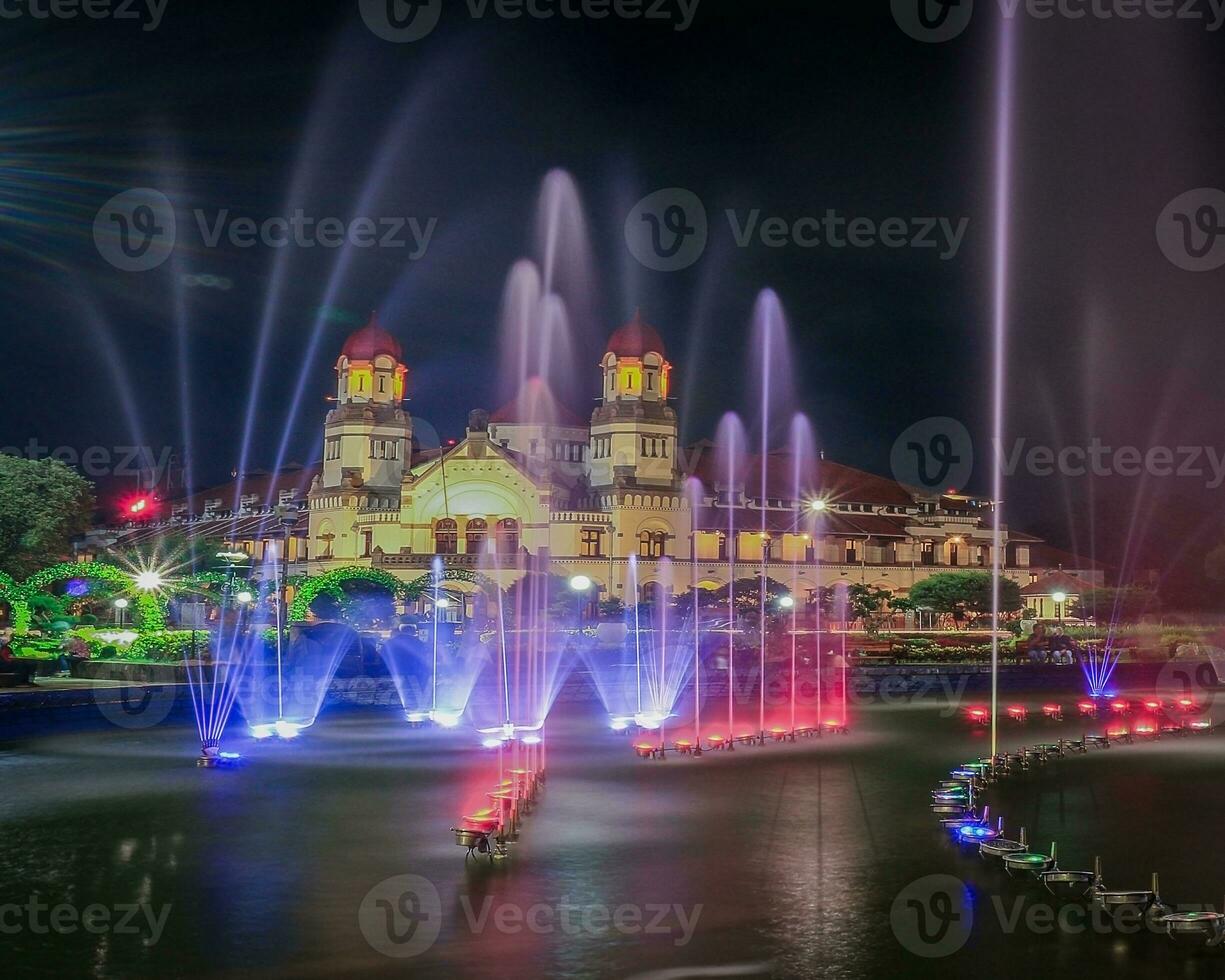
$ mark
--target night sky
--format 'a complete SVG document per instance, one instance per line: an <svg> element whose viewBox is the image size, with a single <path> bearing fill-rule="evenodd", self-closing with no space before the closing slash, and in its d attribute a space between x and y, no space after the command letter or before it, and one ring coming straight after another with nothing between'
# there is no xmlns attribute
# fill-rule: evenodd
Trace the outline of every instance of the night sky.
<svg viewBox="0 0 1225 980"><path fill-rule="evenodd" d="M365 27L356 3L216 4L170 1L155 31L130 20L0 21L0 243L3 247L0 446L186 446L197 485L222 480L238 465L253 384L260 390L246 465L315 458L335 354L373 307L406 347L413 414L457 438L469 408L499 404L499 301L511 263L536 251L533 224L541 178L554 167L572 174L583 200L594 274L575 324L574 385L594 397L601 341L639 305L670 346L686 439L711 436L723 410L755 410L747 356L753 300L764 286L779 293L790 325L799 400L831 458L886 474L895 438L927 416L953 416L973 432L978 463L968 489L989 493L993 137L999 5L979 1L967 30L945 43L919 43L897 26L887 2L832 4L701 0L686 31L673 20L472 17L470 4L445 0L438 28L418 42L391 44ZM1225 268L1191 273L1163 256L1154 231L1163 207L1183 191L1225 184L1220 90L1225 37L1205 20L1019 18L1006 444L1194 446L1225 452L1222 437ZM1010 477L1005 488L1006 521L1135 573L1158 568L1172 591L1211 600L1199 576L1203 551L1225 538L1210 465L1202 477ZM410 261L407 249L206 248L191 212L263 219L301 209L311 215L437 218L425 256ZM834 210L844 216L969 219L957 254L942 260L937 249L736 246L724 211L797 219ZM102 259L90 233L96 213L111 196L132 187L156 187L173 200L180 235L171 259L150 272L121 272ZM694 192L711 220L704 254L683 271L653 272L632 258L621 229L636 200L668 186ZM183 284L200 275L219 277L231 287Z"/></svg>

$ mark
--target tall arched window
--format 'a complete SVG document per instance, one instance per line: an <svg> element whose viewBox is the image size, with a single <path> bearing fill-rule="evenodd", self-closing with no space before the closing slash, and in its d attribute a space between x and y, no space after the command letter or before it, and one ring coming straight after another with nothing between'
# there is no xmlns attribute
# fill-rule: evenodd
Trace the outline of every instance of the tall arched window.
<svg viewBox="0 0 1225 980"><path fill-rule="evenodd" d="M496 523L496 546L499 554L513 554L519 551L519 525L517 520L513 518L503 518Z"/></svg>
<svg viewBox="0 0 1225 980"><path fill-rule="evenodd" d="M435 526L435 551L439 554L455 554L457 550L457 522L449 517L438 521Z"/></svg>
<svg viewBox="0 0 1225 980"><path fill-rule="evenodd" d="M466 552L472 554L484 552L484 544L487 538L488 526L486 520L482 518L471 518L466 523Z"/></svg>
<svg viewBox="0 0 1225 980"><path fill-rule="evenodd" d="M662 531L644 531L639 533L639 558L660 558L664 556L666 544L666 533Z"/></svg>

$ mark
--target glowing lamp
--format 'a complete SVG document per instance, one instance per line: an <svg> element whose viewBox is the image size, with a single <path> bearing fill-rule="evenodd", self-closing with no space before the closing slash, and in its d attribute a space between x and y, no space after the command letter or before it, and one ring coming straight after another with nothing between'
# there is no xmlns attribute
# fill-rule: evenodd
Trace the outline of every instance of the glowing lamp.
<svg viewBox="0 0 1225 980"><path fill-rule="evenodd" d="M125 598L121 597L116 599L115 599L113 604L116 609L126 609L129 605L129 600Z"/></svg>
<svg viewBox="0 0 1225 980"><path fill-rule="evenodd" d="M541 738L537 735L524 735L520 741L525 745L535 745L541 743Z"/></svg>
<svg viewBox="0 0 1225 980"><path fill-rule="evenodd" d="M436 608L445 609L450 606L450 599L445 596L440 596L436 599L435 604Z"/></svg>
<svg viewBox="0 0 1225 980"><path fill-rule="evenodd" d="M143 591L154 591L162 587L163 581L161 574L152 570L141 571L136 577L135 582L136 586Z"/></svg>
<svg viewBox="0 0 1225 980"><path fill-rule="evenodd" d="M1043 706L1043 712L1046 717L1054 719L1059 719L1062 715L1062 705L1050 703Z"/></svg>
<svg viewBox="0 0 1225 980"><path fill-rule="evenodd" d="M244 590L238 593L235 598L240 604L251 604L254 600L254 595L249 591Z"/></svg>
<svg viewBox="0 0 1225 980"><path fill-rule="evenodd" d="M503 742L497 738L487 738L482 741L482 746L490 749L499 747Z"/></svg>
<svg viewBox="0 0 1225 980"><path fill-rule="evenodd" d="M784 609L790 609L794 607L795 601L793 597L789 595L785 595L779 598L778 603L779 606Z"/></svg>
<svg viewBox="0 0 1225 980"><path fill-rule="evenodd" d="M999 831L994 828L980 824L973 824L975 825L964 826L959 829L958 836L963 840L976 843L983 841L991 840L999 836Z"/></svg>
<svg viewBox="0 0 1225 980"><path fill-rule="evenodd" d="M1162 702L1158 700L1148 700L1144 702L1145 708L1151 711L1159 710L1162 706Z"/></svg>
<svg viewBox="0 0 1225 980"><path fill-rule="evenodd" d="M592 580L587 575L578 574L570 578L569 583L570 589L576 592L586 592L592 587Z"/></svg>
<svg viewBox="0 0 1225 980"><path fill-rule="evenodd" d="M629 720L622 717L617 717L610 720L610 728L614 731L619 732L624 731L628 728Z"/></svg>
<svg viewBox="0 0 1225 980"><path fill-rule="evenodd" d="M809 505L811 510L817 512L824 511L827 506L826 501L821 499L813 499Z"/></svg>
<svg viewBox="0 0 1225 980"><path fill-rule="evenodd" d="M1021 721L1026 719L1028 715L1028 710L1025 706L1019 705L1012 705L1007 708L1007 714L1015 720Z"/></svg>
<svg viewBox="0 0 1225 980"><path fill-rule="evenodd" d="M1079 701L1077 707L1082 715L1092 715L1096 714L1097 706L1093 701Z"/></svg>
<svg viewBox="0 0 1225 980"><path fill-rule="evenodd" d="M832 728L836 728L840 727L841 723L840 721L834 719L830 719L825 721L826 727Z"/></svg>
<svg viewBox="0 0 1225 980"><path fill-rule="evenodd" d="M1118 713L1125 713L1128 709L1128 705L1126 701L1122 700L1116 700L1111 702L1111 706L1114 711Z"/></svg>
<svg viewBox="0 0 1225 980"><path fill-rule="evenodd" d="M408 711L405 716L407 721L412 724L420 724L424 722L427 716L425 712L417 711Z"/></svg>
<svg viewBox="0 0 1225 980"><path fill-rule="evenodd" d="M458 725L460 719L459 715L449 712L443 712L437 711L432 713L432 717L435 723L445 728L452 728Z"/></svg>
<svg viewBox="0 0 1225 980"><path fill-rule="evenodd" d="M1057 591L1052 594L1052 598L1055 603L1061 605L1066 601L1067 597L1066 593L1061 591Z"/></svg>
<svg viewBox="0 0 1225 980"><path fill-rule="evenodd" d="M1189 710L1195 707L1195 704L1193 700L1189 698L1182 698L1177 701L1179 707L1185 710Z"/></svg>

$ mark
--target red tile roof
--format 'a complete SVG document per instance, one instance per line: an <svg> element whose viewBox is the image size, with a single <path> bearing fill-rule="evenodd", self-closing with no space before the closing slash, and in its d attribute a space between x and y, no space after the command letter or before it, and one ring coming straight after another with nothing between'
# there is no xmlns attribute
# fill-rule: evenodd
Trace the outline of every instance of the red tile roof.
<svg viewBox="0 0 1225 980"><path fill-rule="evenodd" d="M1023 596L1048 596L1058 591L1064 592L1070 595L1082 595L1097 588L1095 585L1081 578L1062 571L1053 571L1026 585L1020 591Z"/></svg>
<svg viewBox="0 0 1225 980"><path fill-rule="evenodd" d="M913 506L914 500L910 493L895 481L832 461L816 458L807 461L801 466L797 484L795 455L787 451L776 451L766 455L766 496L786 500L796 499L798 491L800 499L819 498L831 503L858 503L899 506ZM687 475L697 476L709 490L724 483L724 462L717 446L707 440L690 447L688 454L690 463ZM760 496L762 456L747 457L744 467L748 496Z"/></svg>
<svg viewBox="0 0 1225 980"><path fill-rule="evenodd" d="M372 313L370 319L366 325L349 336L340 353L351 361L357 360L368 361L379 355L389 355L398 362L402 362L402 348L398 341L382 327L377 318L377 313Z"/></svg>
<svg viewBox="0 0 1225 980"><path fill-rule="evenodd" d="M640 308L630 320L613 332L608 341L607 351L619 357L639 357L648 352L654 352L666 358L666 350L661 337L654 327L642 319Z"/></svg>

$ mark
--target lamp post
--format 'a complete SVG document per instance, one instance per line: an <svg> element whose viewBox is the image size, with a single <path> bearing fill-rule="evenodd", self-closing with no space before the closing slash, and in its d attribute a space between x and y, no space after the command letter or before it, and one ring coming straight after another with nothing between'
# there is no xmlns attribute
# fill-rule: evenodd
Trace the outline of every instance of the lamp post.
<svg viewBox="0 0 1225 980"><path fill-rule="evenodd" d="M588 592L593 584L591 579L587 576L582 574L578 574L571 577L568 584L571 590L575 592L578 597L578 631L582 630L584 614L584 607Z"/></svg>
<svg viewBox="0 0 1225 980"><path fill-rule="evenodd" d="M129 600L120 596L114 600L113 605L116 612L116 622L119 627L123 627L125 620L125 616L126 610L129 604Z"/></svg>
<svg viewBox="0 0 1225 980"><path fill-rule="evenodd" d="M1062 629L1063 611L1063 605L1068 597L1064 591L1057 591L1052 594L1052 599L1055 604L1055 609L1058 626Z"/></svg>

